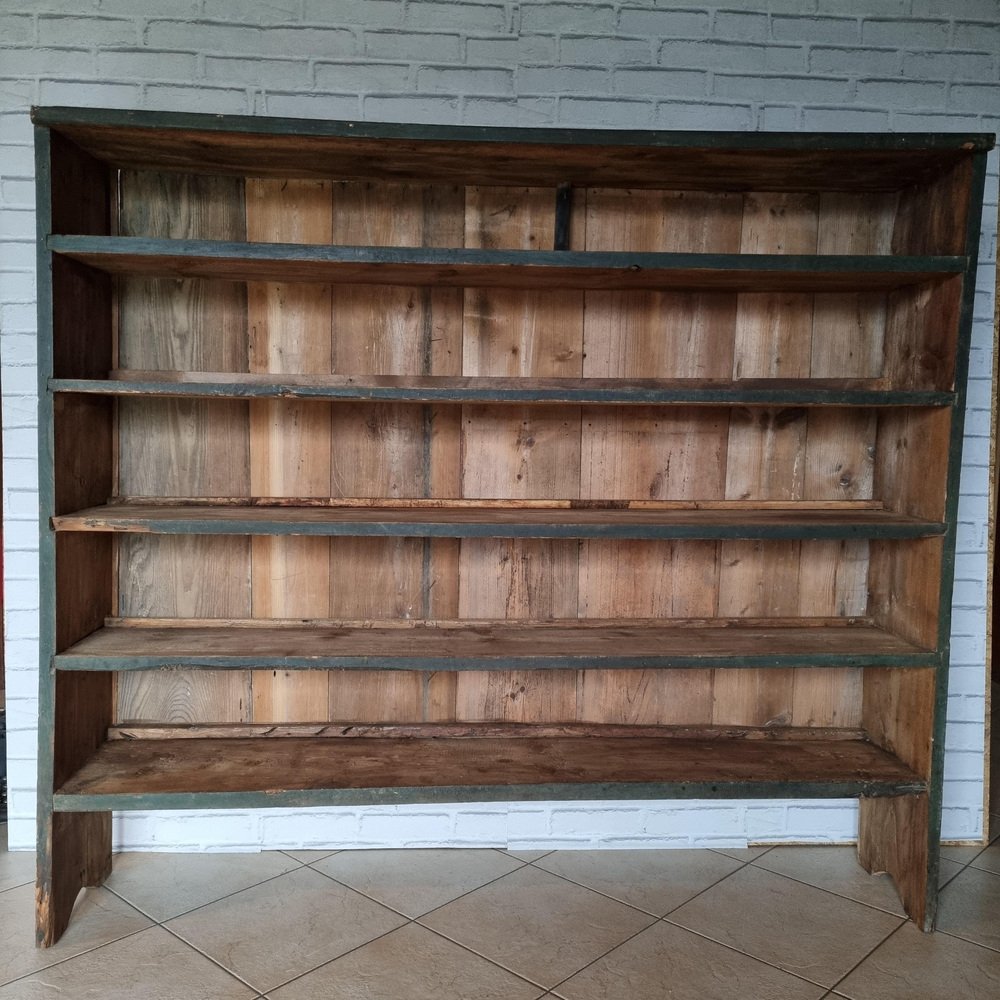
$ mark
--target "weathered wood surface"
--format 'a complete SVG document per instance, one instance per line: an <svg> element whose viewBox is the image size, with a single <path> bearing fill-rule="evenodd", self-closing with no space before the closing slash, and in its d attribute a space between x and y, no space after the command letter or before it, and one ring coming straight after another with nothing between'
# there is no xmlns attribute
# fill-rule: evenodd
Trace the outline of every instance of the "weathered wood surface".
<svg viewBox="0 0 1000 1000"><path fill-rule="evenodd" d="M595 723L477 723L443 722L373 724L333 722L309 724L248 724L167 726L154 724L122 725L109 727L107 739L111 740L158 739L255 738L277 739L300 737L331 739L352 738L382 739L499 738L519 739L556 737L694 739L713 741L737 739L754 740L866 740L864 730L833 727L718 727L673 725L626 725Z"/></svg>
<svg viewBox="0 0 1000 1000"><path fill-rule="evenodd" d="M569 288L618 290L661 289L799 293L894 289L931 283L962 271L965 258L954 256L919 256L911 257L769 254L745 255L612 253L528 250L349 247L284 244L253 244L206 240L160 240L124 237L51 236L47 244L53 252L108 273L160 279L220 279L231 282L248 281L316 282L355 285L417 286L538 289Z"/></svg>
<svg viewBox="0 0 1000 1000"><path fill-rule="evenodd" d="M637 405L681 403L710 406L724 404L762 405L772 403L813 407L834 406L945 406L954 400L950 391L890 389L879 379L805 379L597 378L455 376L443 375L313 375L297 373L264 374L199 371L146 371L114 369L93 379L52 379L49 386L53 391L128 396L358 400L409 402L544 404L579 403Z"/></svg>
<svg viewBox="0 0 1000 1000"><path fill-rule="evenodd" d="M906 913L925 932L933 929L938 898L937 863L931 864L932 849L929 843L929 796L925 793L889 799L864 799L860 802L859 819L858 857L862 867L873 874L887 872L892 876Z"/></svg>
<svg viewBox="0 0 1000 1000"><path fill-rule="evenodd" d="M332 416L330 404L284 399L251 401L249 415L249 466L251 491L255 494L328 497L332 489ZM332 370L331 313L332 289L326 285L248 282L249 367L252 372L271 376L299 372L326 375ZM262 618L327 615L331 574L329 545L296 536L255 536L251 541L251 599L253 616ZM260 242L331 243L333 236L332 184L320 181L278 181L249 178L246 189L247 239ZM328 682L323 673L301 672L293 676L282 670L258 671L251 675L253 717L291 721L308 720L327 698Z"/></svg>
<svg viewBox="0 0 1000 1000"><path fill-rule="evenodd" d="M844 510L746 509L736 518L732 510L706 509L653 510L643 509L612 510L544 508L492 508L487 511L467 508L431 508L235 507L164 506L113 504L57 516L52 519L56 531L98 531L188 533L231 533L280 532L310 534L351 534L532 537L686 537L690 538L745 537L803 538L812 537L918 537L942 534L941 523L879 509L848 509Z"/></svg>
<svg viewBox="0 0 1000 1000"><path fill-rule="evenodd" d="M341 666L353 661L394 662L405 667L408 660L437 659L443 668L487 666L494 659L543 664L548 660L582 665L642 660L664 666L680 661L694 665L719 661L795 662L796 658L862 666L887 657L922 663L934 655L868 624L814 627L729 623L725 627L638 623L625 619L612 623L554 621L549 623L409 622L410 627L374 624L358 627L290 624L276 628L264 623L249 626L105 627L82 639L58 657L59 668L79 668L86 659L129 658L201 662L227 659L269 661L284 658Z"/></svg>
<svg viewBox="0 0 1000 1000"><path fill-rule="evenodd" d="M896 190L924 182L993 143L992 135L884 134L770 137L766 133L626 132L619 130L553 130L495 129L488 135L480 128L295 121L294 130L309 134L292 134L288 123L268 119L154 114L142 120L134 113L91 112L92 121L80 121L87 113L74 110L70 121L44 110L35 114L96 156L120 165L269 176L401 180L417 177L463 184L573 185L703 189Z"/></svg>
<svg viewBox="0 0 1000 1000"><path fill-rule="evenodd" d="M922 789L922 781L892 755L861 740L803 740L793 741L558 737L516 739L316 739L291 737L277 740L245 739L111 740L57 790L61 795L142 794L189 792L239 792L350 788L420 788L621 783L623 793L631 785L664 782L692 784L738 782L752 794L753 785L774 782L858 785Z"/></svg>

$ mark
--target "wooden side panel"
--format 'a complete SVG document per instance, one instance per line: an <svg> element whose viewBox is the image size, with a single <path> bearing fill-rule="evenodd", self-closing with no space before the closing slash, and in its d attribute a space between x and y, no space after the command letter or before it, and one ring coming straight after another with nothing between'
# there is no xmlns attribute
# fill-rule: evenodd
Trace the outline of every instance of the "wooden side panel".
<svg viewBox="0 0 1000 1000"><path fill-rule="evenodd" d="M906 189L900 197L892 239L892 252L899 254L961 254L965 253L971 183L974 160L970 157L929 183L916 184Z"/></svg>
<svg viewBox="0 0 1000 1000"><path fill-rule="evenodd" d="M957 276L932 285L920 285L892 291L888 297L884 376L893 388L950 390L954 387L958 313L961 301L962 278Z"/></svg>
<svg viewBox="0 0 1000 1000"><path fill-rule="evenodd" d="M864 798L860 800L858 854L860 864L871 873L887 872L892 875L905 910L917 926L925 930L932 930L938 889L928 880L929 862L929 847L927 834L929 821L929 798L926 794L888 798Z"/></svg>
<svg viewBox="0 0 1000 1000"><path fill-rule="evenodd" d="M252 496L329 497L331 493L331 404L318 401L259 400L250 402L250 490ZM324 285L255 282L248 285L249 366L252 373L331 373L331 288ZM264 618L322 618L329 615L331 571L329 542L298 537L258 537L251 539L252 616ZM250 241L324 244L332 242L332 184L322 181L248 179L246 190L247 236ZM252 673L253 717L256 721L295 722L316 720L318 707L327 705L328 684L325 672L257 671Z"/></svg>
<svg viewBox="0 0 1000 1000"><path fill-rule="evenodd" d="M42 947L54 944L64 932L80 888L100 884L111 870L111 813L64 814L51 812L51 794L93 754L113 720L113 681L110 673L96 673L90 679L64 674L56 678L42 661L39 704L42 741L39 758L38 877L36 892L36 940ZM114 599L114 557L111 539L55 538L42 536L42 627L40 648L47 653L56 652L97 628ZM114 492L113 405L57 398L50 415L55 446L52 470L42 469L41 502L57 513L78 509ZM52 260L52 375L74 377L104 377L113 363L112 281L65 259ZM47 192L53 233L105 234L110 233L114 184L108 169L58 133L48 132L51 185ZM55 494L48 498L45 482L51 474ZM54 608L55 627L52 635L49 610ZM38 280L44 296L45 277Z"/></svg>
<svg viewBox="0 0 1000 1000"><path fill-rule="evenodd" d="M907 410L885 413L880 419L877 448L875 492L892 509L916 516L938 519L943 518L951 415L949 410ZM933 538L901 543L877 542L872 545L870 612L878 622L897 634L926 647L937 646L941 563L943 552L943 539Z"/></svg>

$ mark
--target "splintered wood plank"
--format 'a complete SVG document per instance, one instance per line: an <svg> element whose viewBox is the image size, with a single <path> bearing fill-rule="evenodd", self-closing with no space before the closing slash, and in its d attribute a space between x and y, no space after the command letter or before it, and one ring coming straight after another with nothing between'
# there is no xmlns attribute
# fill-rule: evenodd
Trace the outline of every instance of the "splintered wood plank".
<svg viewBox="0 0 1000 1000"><path fill-rule="evenodd" d="M929 797L926 793L889 798L864 798L859 803L858 859L867 872L891 874L906 913L923 931L933 930L938 894L938 888L929 877L937 872L937 866L930 867L930 847L928 833L930 820Z"/></svg>
<svg viewBox="0 0 1000 1000"><path fill-rule="evenodd" d="M462 410L462 496L493 498L574 498L580 496L580 408L572 407L465 406ZM578 290L468 289L465 294L462 373L467 376L579 377L583 375L583 296ZM576 617L578 548L572 543L499 539L463 541L459 561L459 614L463 617L535 618ZM576 678L567 672L490 672L461 674L456 681L456 719L565 722L577 717ZM466 193L465 246L489 249L546 249L553 246L555 219L554 189L470 188ZM583 245L582 198L578 196L570 227L571 247Z"/></svg>
<svg viewBox="0 0 1000 1000"><path fill-rule="evenodd" d="M119 405L119 493L141 496L241 495L250 485L248 423L248 405L244 400L120 400ZM118 364L146 369L248 371L246 287L221 281L125 279L119 287ZM250 540L246 539L146 539L122 542L119 572L119 605L122 614L250 615ZM124 235L195 239L246 240L243 182L236 178L124 171L120 183L119 230ZM205 712L204 718L250 719L249 673L217 674L175 672L121 677L117 686L117 717L126 719L183 716L185 702Z"/></svg>
<svg viewBox="0 0 1000 1000"><path fill-rule="evenodd" d="M607 797L627 791L632 797L710 796L830 796L887 795L925 791L925 783L889 753L860 740L744 740L557 737L510 739L315 739L291 737L271 740L250 739L111 740L57 791L58 805L72 809L74 796L121 796L120 804L139 807L139 797L263 792L276 805L285 791L385 790L384 801L455 801L448 796L527 799ZM376 793L364 801L379 801Z"/></svg>
<svg viewBox="0 0 1000 1000"><path fill-rule="evenodd" d="M330 497L331 491L331 404L318 401L256 400L250 402L250 487L254 496ZM331 373L331 288L326 285L250 282L248 286L251 373ZM322 617L330 613L330 552L328 541L297 537L256 536L252 540L252 615L260 618ZM248 179L246 192L248 240L259 242L331 243L332 239L332 194L330 181ZM289 674L278 670L253 672L253 718L258 721L295 722L316 719L316 706L328 702L328 682L324 672Z"/></svg>
<svg viewBox="0 0 1000 1000"><path fill-rule="evenodd" d="M582 435L581 494L583 498L720 500L724 493L729 410L588 408L583 411ZM726 292L705 293L624 291L586 293L584 376L603 378L730 378L737 296ZM581 548L579 613L584 616L678 617L716 614L718 545L701 542L686 544L587 541ZM717 253L735 252L739 246L741 197L733 194L591 190L587 200L587 249ZM590 670L583 674L579 701L582 718L595 721L640 722L711 721L711 673Z"/></svg>

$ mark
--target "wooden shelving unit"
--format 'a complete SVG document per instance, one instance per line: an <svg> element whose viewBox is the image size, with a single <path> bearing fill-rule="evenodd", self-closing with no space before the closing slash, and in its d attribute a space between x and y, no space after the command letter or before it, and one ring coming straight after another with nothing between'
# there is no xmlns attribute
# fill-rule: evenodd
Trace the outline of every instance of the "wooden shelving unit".
<svg viewBox="0 0 1000 1000"><path fill-rule="evenodd" d="M934 921L951 588L970 321L987 136L665 133L499 130L37 108L42 559L39 942L50 945L65 929L76 893L111 871L110 810L524 799L792 797L860 797L862 864L892 873L911 917L927 929Z"/></svg>

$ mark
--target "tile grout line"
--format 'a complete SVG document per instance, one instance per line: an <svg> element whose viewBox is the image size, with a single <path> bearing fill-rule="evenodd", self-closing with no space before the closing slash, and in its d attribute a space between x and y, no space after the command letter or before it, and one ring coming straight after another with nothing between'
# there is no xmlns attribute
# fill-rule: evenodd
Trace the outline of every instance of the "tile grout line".
<svg viewBox="0 0 1000 1000"><path fill-rule="evenodd" d="M225 893L206 902L161 919L148 912L117 890L105 884L101 886L113 893L119 898L158 924L162 925L169 921L188 915L206 907L239 894L252 888L259 887L293 872L309 866L303 863L299 863L299 868L292 868L286 871L278 873L230 892Z"/></svg>
<svg viewBox="0 0 1000 1000"><path fill-rule="evenodd" d="M870 958L893 937L901 932L903 927L910 923L909 919L906 919L860 958L854 965L829 988L829 993L834 994L839 986L865 962Z"/></svg>

